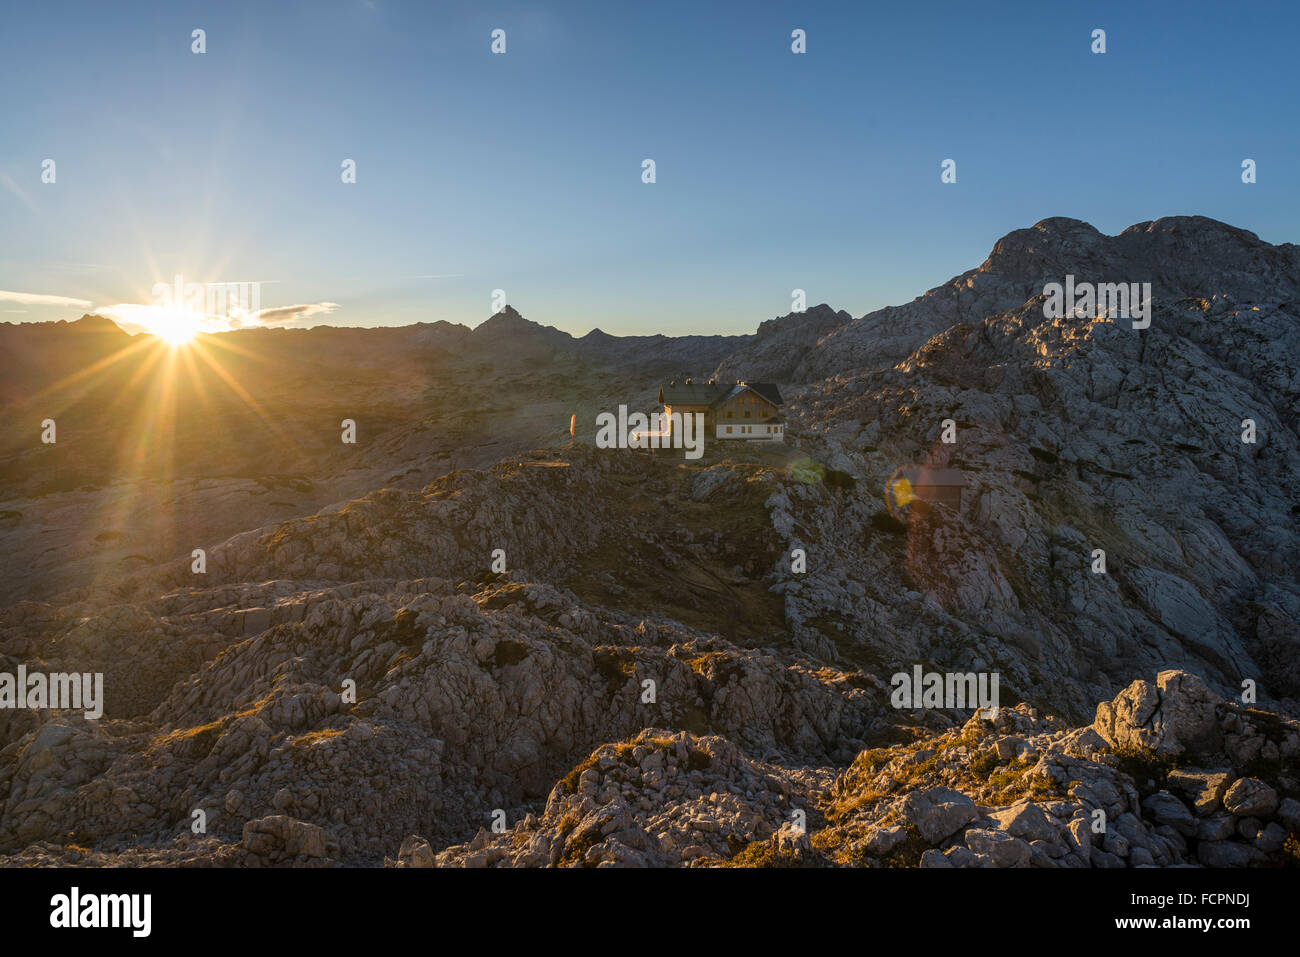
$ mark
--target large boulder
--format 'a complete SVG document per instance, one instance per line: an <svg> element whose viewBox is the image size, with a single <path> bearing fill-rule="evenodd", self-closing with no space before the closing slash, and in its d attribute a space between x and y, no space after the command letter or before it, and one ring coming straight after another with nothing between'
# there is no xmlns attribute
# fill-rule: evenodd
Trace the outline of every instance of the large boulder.
<svg viewBox="0 0 1300 957"><path fill-rule="evenodd" d="M905 820L914 826L924 839L934 845L949 837L976 818L977 810L973 801L963 793L947 787L936 787L912 792L904 797L901 808Z"/></svg>
<svg viewBox="0 0 1300 957"><path fill-rule="evenodd" d="M1190 810L1178 798L1166 791L1160 791L1150 795L1142 802L1142 806L1151 816L1158 825L1169 825L1184 836L1191 837L1197 835L1198 827L1196 819Z"/></svg>
<svg viewBox="0 0 1300 957"><path fill-rule="evenodd" d="M1233 779L1233 773L1229 770L1186 767L1171 771L1167 777L1169 787L1191 801L1196 814L1202 816L1211 815L1220 809L1223 797Z"/></svg>
<svg viewBox="0 0 1300 957"><path fill-rule="evenodd" d="M1154 685L1144 680L1136 680L1110 702L1102 702L1098 705L1093 727L1113 748L1149 749L1163 755L1212 754L1222 751L1223 741L1216 710L1221 701L1199 677L1184 671L1171 670L1160 672Z"/></svg>
<svg viewBox="0 0 1300 957"><path fill-rule="evenodd" d="M1229 787L1223 797L1224 808L1238 817L1266 817L1272 815L1278 808L1279 801L1277 791L1257 778L1250 777L1239 779Z"/></svg>
<svg viewBox="0 0 1300 957"><path fill-rule="evenodd" d="M967 848L980 857L981 861L995 867L1017 867L1027 866L1031 857L1031 848L1026 842L1002 831L986 830L974 828L966 832L965 839Z"/></svg>
<svg viewBox="0 0 1300 957"><path fill-rule="evenodd" d="M319 826L284 815L271 815L245 822L242 833L242 841L245 851L252 856L271 862L290 861L296 858L325 858L329 852L325 831Z"/></svg>
<svg viewBox="0 0 1300 957"><path fill-rule="evenodd" d="M1038 805L1028 800L1022 800L1006 808L989 813L989 817L998 822L999 828L1014 837L1021 838L1027 841L1054 841L1058 839L1059 829Z"/></svg>
<svg viewBox="0 0 1300 957"><path fill-rule="evenodd" d="M435 856L431 846L426 839L418 835L412 834L404 840L399 850L397 866L403 868L433 868L435 864Z"/></svg>

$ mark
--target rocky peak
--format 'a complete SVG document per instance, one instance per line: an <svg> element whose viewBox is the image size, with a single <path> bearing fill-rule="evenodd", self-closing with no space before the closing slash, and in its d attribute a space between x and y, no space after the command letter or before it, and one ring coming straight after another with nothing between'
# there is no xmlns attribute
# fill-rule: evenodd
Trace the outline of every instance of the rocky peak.
<svg viewBox="0 0 1300 957"><path fill-rule="evenodd" d="M742 349L725 359L717 366L713 377L723 380L748 379L786 382L797 358L815 345L824 336L853 319L848 312L835 309L826 303L820 303L802 312L793 312L763 322L750 342Z"/></svg>
<svg viewBox="0 0 1300 957"><path fill-rule="evenodd" d="M122 334L122 330L114 321L107 317L96 314L85 314L69 324L69 328L79 333L101 334L105 333Z"/></svg>
<svg viewBox="0 0 1300 957"><path fill-rule="evenodd" d="M475 335L495 335L537 330L547 328L522 316L513 306L507 304L504 308L474 328Z"/></svg>
<svg viewBox="0 0 1300 957"><path fill-rule="evenodd" d="M977 272L1035 279L1045 270L1054 274L1064 262L1086 260L1096 256L1105 240L1103 235L1088 223L1066 217L1051 217L1041 220L1032 227L1015 230L999 239Z"/></svg>
<svg viewBox="0 0 1300 957"><path fill-rule="evenodd" d="M1070 273L1081 282L1149 282L1157 310L1189 297L1218 297L1251 304L1293 302L1300 297L1300 245L1265 243L1254 234L1205 217L1177 216L1131 226L1116 236L1107 236L1085 222L1065 217L1051 217L1000 238L983 264L903 305L881 309L839 327L819 342L804 341L791 350L790 381L808 382L858 369L893 366L935 335L957 323L978 321L1020 307L1042 292L1045 282L1060 282Z"/></svg>
<svg viewBox="0 0 1300 957"><path fill-rule="evenodd" d="M509 304L501 310L474 328L471 335L471 345L478 350L489 350L494 357L519 359L540 355L553 355L556 350L571 350L575 341L572 336L551 326L547 326L525 318Z"/></svg>

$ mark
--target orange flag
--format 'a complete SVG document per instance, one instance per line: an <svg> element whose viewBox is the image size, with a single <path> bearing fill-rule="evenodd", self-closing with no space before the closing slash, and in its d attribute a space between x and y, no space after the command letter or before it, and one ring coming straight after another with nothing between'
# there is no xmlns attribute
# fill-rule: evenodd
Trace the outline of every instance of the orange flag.
<svg viewBox="0 0 1300 957"><path fill-rule="evenodd" d="M576 421L576 414L571 415L570 432L571 438L574 437L574 432Z"/></svg>

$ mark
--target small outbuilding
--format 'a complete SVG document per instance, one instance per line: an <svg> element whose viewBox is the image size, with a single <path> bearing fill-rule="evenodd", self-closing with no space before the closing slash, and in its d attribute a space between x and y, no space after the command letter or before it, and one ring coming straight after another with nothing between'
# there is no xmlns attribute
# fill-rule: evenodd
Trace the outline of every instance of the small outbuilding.
<svg viewBox="0 0 1300 957"><path fill-rule="evenodd" d="M961 506L962 490L970 485L961 470L946 468L933 468L925 466L914 466L902 469L895 480L894 497L899 505L909 504L913 500L919 500L927 504L941 504L958 511Z"/></svg>

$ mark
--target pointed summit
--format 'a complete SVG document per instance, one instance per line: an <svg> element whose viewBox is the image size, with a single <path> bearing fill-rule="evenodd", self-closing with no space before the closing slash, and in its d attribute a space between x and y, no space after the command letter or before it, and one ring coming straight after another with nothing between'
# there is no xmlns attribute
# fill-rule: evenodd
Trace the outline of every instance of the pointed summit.
<svg viewBox="0 0 1300 957"><path fill-rule="evenodd" d="M524 353L535 353L571 347L574 340L570 335L559 330L527 319L511 306L507 304L503 309L474 328L471 337L475 347L489 349L497 356L513 355L517 357Z"/></svg>
<svg viewBox="0 0 1300 957"><path fill-rule="evenodd" d="M95 313L93 314L84 314L78 319L68 323L68 328L79 333L111 333L120 334L124 332L118 324L108 317Z"/></svg>
<svg viewBox="0 0 1300 957"><path fill-rule="evenodd" d="M503 331L517 331L539 329L544 328L539 324L526 319L512 306L508 304L505 307L474 328L474 334L493 334Z"/></svg>

